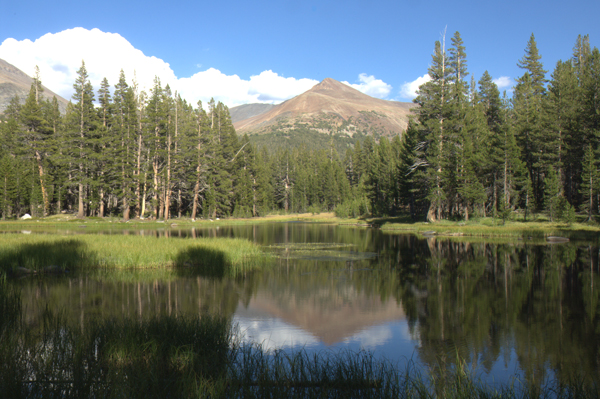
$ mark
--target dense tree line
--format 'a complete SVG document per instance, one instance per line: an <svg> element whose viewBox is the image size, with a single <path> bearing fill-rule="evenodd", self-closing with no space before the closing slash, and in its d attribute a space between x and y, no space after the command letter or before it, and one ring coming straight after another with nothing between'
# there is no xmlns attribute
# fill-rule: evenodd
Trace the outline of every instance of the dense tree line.
<svg viewBox="0 0 600 399"><path fill-rule="evenodd" d="M246 136L238 139L226 106L211 100L206 106L200 102L194 107L156 79L149 93L139 91L136 84L128 84L123 72L113 90L105 78L96 94L93 90L83 62L74 85L75 92L64 116L59 113L57 101L41 100L41 78L36 74L28 97L23 105L14 97L3 116L0 167L2 182L0 189L0 210L3 218L19 216L27 212L35 216L72 212L80 217L118 215L125 219L141 217L164 219L183 216L212 218L231 216L257 216L276 211L303 212L310 210L331 210L349 195L350 187L343 170L340 158L334 150L310 151L305 148L282 150L270 155L265 149L258 151Z"/></svg>
<svg viewBox="0 0 600 399"><path fill-rule="evenodd" d="M64 116L60 114L57 101L41 100L41 79L37 72L24 105L15 97L2 116L0 159L0 211L4 219L28 212L35 216L72 212L81 217L114 215L163 219L185 216L196 217L256 216L274 212L335 211L342 216L409 214L414 220L426 217L430 221L492 215L505 218L517 210L527 216L532 212L546 211L552 220L579 211L592 218L600 206L597 166L600 126L600 51L590 48L588 36L578 36L571 60L559 61L548 80L533 34L518 65L523 71L510 98L500 92L487 71L476 81L469 73L465 45L457 31L448 49L444 40L436 43L428 73L432 80L419 87L416 114L402 137L382 138L377 142L369 136L344 154L337 154L332 136L329 147L317 150L302 145L270 152L236 135L227 107L219 102L189 104L157 78L149 93L139 90L136 82L128 83L123 71L113 88L105 78L95 94L82 61L74 86L75 92Z"/></svg>
<svg viewBox="0 0 600 399"><path fill-rule="evenodd" d="M600 51L596 48L591 49L588 36L578 36L571 59L558 62L548 81L533 33L527 43L524 56L517 63L524 73L518 78L511 98L501 94L487 71L477 80L468 74L466 49L458 31L451 39L451 46L446 48L445 40L437 42L428 72L431 80L420 87L415 101L419 106L402 139L381 140L376 144L367 140L346 157L350 181L362 181L364 192L372 213L388 215L406 213L414 218L425 217L431 221L446 219L469 219L470 215L505 217L519 211L526 219L531 212L546 212L551 220L564 217L572 218L577 209L590 219L600 210L600 194L598 182L598 160L600 125Z"/></svg>

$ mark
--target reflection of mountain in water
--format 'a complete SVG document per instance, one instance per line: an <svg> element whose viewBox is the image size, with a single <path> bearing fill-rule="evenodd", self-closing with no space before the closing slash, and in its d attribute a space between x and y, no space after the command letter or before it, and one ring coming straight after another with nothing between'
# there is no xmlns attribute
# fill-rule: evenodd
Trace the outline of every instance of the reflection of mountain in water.
<svg viewBox="0 0 600 399"><path fill-rule="evenodd" d="M253 296L246 308L238 307L236 314L242 316L259 314L263 317L267 315L274 318L278 318L311 334L327 345L333 345L351 337L364 330L375 325L406 318L401 306L392 299L382 302L379 297L369 296L350 287L345 287L344 291L341 296L338 290L326 292L323 290L318 294L308 298L299 298L292 291L288 291L288 295L276 297L266 291L262 291Z"/></svg>

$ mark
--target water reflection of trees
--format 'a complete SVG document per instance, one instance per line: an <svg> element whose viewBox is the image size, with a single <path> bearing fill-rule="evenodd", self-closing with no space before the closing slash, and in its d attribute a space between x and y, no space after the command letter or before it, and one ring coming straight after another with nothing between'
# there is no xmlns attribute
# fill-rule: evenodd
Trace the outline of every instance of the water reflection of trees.
<svg viewBox="0 0 600 399"><path fill-rule="evenodd" d="M598 311L599 289L598 249L571 245L492 244L460 242L433 238L426 240L428 255L416 255L408 239L403 260L396 265L402 281L401 298L412 332L420 341L419 353L421 360L431 367L454 364L458 358L465 359L469 365L490 371L496 361L501 360L508 366L512 349L527 380L537 385L543 383L549 367L562 382L582 377L590 381L598 380L600 362ZM418 248L423 242L413 242Z"/></svg>
<svg viewBox="0 0 600 399"><path fill-rule="evenodd" d="M161 275L101 282L91 277L63 278L58 281L30 280L23 282L24 307L33 324L48 302L52 309L63 309L68 316L80 321L96 315L105 317L125 315L139 317L148 314L201 314L208 311L231 316L239 303L248 304L255 293L266 291L280 303L282 309L292 311L293 300L299 303L310 301L333 307L361 298L369 300L376 298L383 303L393 300L402 306L412 335L419 343L418 353L421 361L433 368L442 363L452 366L460 358L489 372L497 363L508 365L516 360L528 381L540 385L550 369L562 382L581 375L589 381L600 380L600 329L599 316L600 288L599 247L573 244L539 245L530 241L478 242L438 238L422 239L409 235L384 234L379 230L304 224L274 223L269 225L239 226L198 229L185 233L170 231L171 236L191 235L198 238L212 236L242 237L267 246L277 243L337 243L352 244L355 251L376 253L378 258L346 262L332 262L279 259L277 264L263 272L249 273L238 278L172 277Z"/></svg>
<svg viewBox="0 0 600 399"><path fill-rule="evenodd" d="M38 324L47 308L60 313L67 321L78 321L83 325L87 319L96 318L104 319L114 317L144 318L164 315L173 316L181 315L194 316L210 313L230 317L234 313L239 301L248 301L245 297L252 294L252 276L236 279L220 279L199 277L189 278L172 277L167 279L161 272L155 279L151 273L139 273L139 275L112 280L107 278L101 279L88 276L66 278L26 280L21 285L25 321L32 325Z"/></svg>

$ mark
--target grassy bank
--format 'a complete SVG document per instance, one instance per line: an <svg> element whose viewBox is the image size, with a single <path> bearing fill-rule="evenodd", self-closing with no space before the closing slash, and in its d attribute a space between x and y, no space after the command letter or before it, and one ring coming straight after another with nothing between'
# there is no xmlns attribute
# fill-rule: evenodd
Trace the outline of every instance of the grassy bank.
<svg viewBox="0 0 600 399"><path fill-rule="evenodd" d="M280 222L290 222L299 221L321 223L332 223L345 222L349 220L337 218L333 213L322 213L316 214L305 213L301 214L278 214L252 218L198 219L194 220L186 217L168 220L132 219L125 221L117 217L107 217L103 218L91 217L79 219L72 215L55 215L47 217L24 220L10 220L0 221L0 230L10 231L15 230L33 230L53 228L60 230L65 229L77 231L100 229L105 230L126 230L155 229L202 228L215 226L240 225Z"/></svg>
<svg viewBox="0 0 600 399"><path fill-rule="evenodd" d="M563 222L551 222L542 218L533 221L511 220L503 222L501 219L487 218L474 219L470 221L442 221L434 223L420 222L412 222L398 218L375 218L367 220L370 224L380 227L383 231L398 232L403 232L428 235L451 236L494 237L520 238L527 239L544 239L551 236L561 236L573 239L590 239L597 240L600 236L600 226L596 224L584 223L575 223L567 224Z"/></svg>
<svg viewBox="0 0 600 399"><path fill-rule="evenodd" d="M4 282L0 282L0 365L0 391L5 398L302 398L532 398L542 397L573 398L598 398L600 394L597 386L585 386L581 383L561 384L549 381L545 384L533 386L516 382L503 386L490 386L469 371L463 363L459 367L442 370L419 370L411 364L402 367L375 358L368 352L299 352L267 351L258 346L250 347L239 345L229 321L218 316L205 315L190 317L161 316L148 318L92 319L71 324L65 323L60 315L48 310L37 324L25 324L20 315L19 295Z"/></svg>
<svg viewBox="0 0 600 399"><path fill-rule="evenodd" d="M266 256L257 245L247 240L227 238L162 238L143 236L115 235L45 235L3 234L0 238L0 272L9 275L32 273L59 273L101 268L109 269L172 268L192 268L200 271L207 275L218 276L232 275L265 264Z"/></svg>
<svg viewBox="0 0 600 399"><path fill-rule="evenodd" d="M377 227L384 231L447 236L495 237L533 239L544 239L549 236L562 236L579 240L600 240L600 224L580 221L568 224L564 222L551 222L541 214L525 221L521 216L506 221L496 218L473 218L468 221L442 221L434 223L416 222L407 217L367 217L347 219L337 217L332 213L323 213L315 214L307 213L302 214L272 215L262 217L242 219L230 218L218 220L207 220L203 219L193 220L186 218L163 221L133 219L125 222L117 218L95 218L77 219L73 216L59 215L27 221L0 221L0 231L21 231L25 230L72 233L102 231L113 231L117 233L129 230L133 231L146 230L170 231L175 232L180 229L186 229L270 223L295 222L320 223L348 226Z"/></svg>

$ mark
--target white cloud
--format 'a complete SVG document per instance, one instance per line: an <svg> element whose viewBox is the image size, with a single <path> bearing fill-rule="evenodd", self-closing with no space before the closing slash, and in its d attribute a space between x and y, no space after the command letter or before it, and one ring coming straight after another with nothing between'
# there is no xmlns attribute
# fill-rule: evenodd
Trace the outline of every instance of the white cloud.
<svg viewBox="0 0 600 399"><path fill-rule="evenodd" d="M249 93L254 94L258 94L261 101L274 102L280 102L310 89L319 82L315 80L305 78L301 79L289 78L282 77L270 70L259 73L259 75L251 76Z"/></svg>
<svg viewBox="0 0 600 399"><path fill-rule="evenodd" d="M390 325L386 324L384 325L374 326L359 332L350 338L346 339L344 342L348 343L352 341L359 341L361 348L369 348L373 349L377 347L381 346L390 341L393 337Z"/></svg>
<svg viewBox="0 0 600 399"><path fill-rule="evenodd" d="M29 75L33 76L35 65L39 66L41 78L44 85L68 100L74 92L73 85L83 59L90 79L96 91L99 89L101 80L106 77L112 88L117 83L122 68L130 86L135 78L141 90L151 91L156 75L160 78L163 87L168 84L173 92L177 91L189 102L194 105L200 100L206 102L212 98L221 101L230 107L248 103L269 103L276 104L302 93L314 86L319 81L303 78L283 77L270 70L266 70L245 80L236 75L227 75L212 67L196 73L190 77L177 77L168 63L154 56L148 56L135 47L119 34L105 32L95 29L74 28L55 33L49 33L33 41L27 39L18 41L10 37L0 44L0 58L14 65ZM370 96L381 98L387 98L393 87L374 76L363 73L359 75L357 84L344 83ZM195 64L199 69L203 64Z"/></svg>
<svg viewBox="0 0 600 399"><path fill-rule="evenodd" d="M277 318L251 318L235 315L233 320L241 333L240 339L243 344L260 344L263 349L268 350L288 348L299 349L316 345L320 342L315 336L297 327L287 323Z"/></svg>
<svg viewBox="0 0 600 399"><path fill-rule="evenodd" d="M418 95L416 93L420 86L425 83L431 80L430 76L427 74L417 78L411 82L405 82L402 86L400 90L400 94L402 98L413 99Z"/></svg>
<svg viewBox="0 0 600 399"><path fill-rule="evenodd" d="M226 75L213 67L205 71L199 72L188 78L179 78L177 86L182 96L195 104L199 100L206 102L213 96L217 101L221 101L231 107L238 105L250 103L270 103L275 104L307 91L316 84L317 80L305 79L285 78L269 70L256 75L251 76L249 80L244 80L236 75Z"/></svg>
<svg viewBox="0 0 600 399"><path fill-rule="evenodd" d="M236 75L226 75L214 68L199 72L190 77L177 77L168 63L158 58L146 55L141 51L135 48L124 38L118 34L103 32L97 29L74 28L53 34L49 33L34 41L26 40L19 41L9 38L0 44L0 57L32 76L36 65L39 66L41 78L44 85L65 98L70 99L73 93L73 83L84 59L90 80L95 89L99 88L101 81L105 76L113 88L117 82L122 68L129 84L133 82L134 76L141 89L148 91L152 88L155 75L159 77L164 88L168 83L173 92L177 91L189 102L195 105L199 99L205 102L213 98L230 106L257 102L278 103L308 90L318 82L310 79L287 78L269 70L245 80Z"/></svg>
<svg viewBox="0 0 600 399"><path fill-rule="evenodd" d="M5 40L0 46L0 57L32 76L36 64L40 69L40 73L43 84L67 99L71 97L77 72L84 60L91 83L97 89L105 76L112 86L118 82L119 73L122 68L129 82L133 79L135 70L138 82L142 87L151 88L154 76L159 76L163 85L176 83L176 78L168 63L157 58L144 55L140 50L134 48L128 41L118 34L106 33L96 29L89 30L81 28L74 28L54 34L49 33L34 41L26 40L20 41L10 38Z"/></svg>
<svg viewBox="0 0 600 399"><path fill-rule="evenodd" d="M351 84L345 81L341 82L356 89L367 95L378 98L387 98L393 87L379 79L377 79L372 75L368 75L362 72L359 76L359 81L362 83L356 84Z"/></svg>
<svg viewBox="0 0 600 399"><path fill-rule="evenodd" d="M493 79L493 81L498 87L498 89L509 88L513 86L513 83L511 78L506 76L502 76L496 79Z"/></svg>

